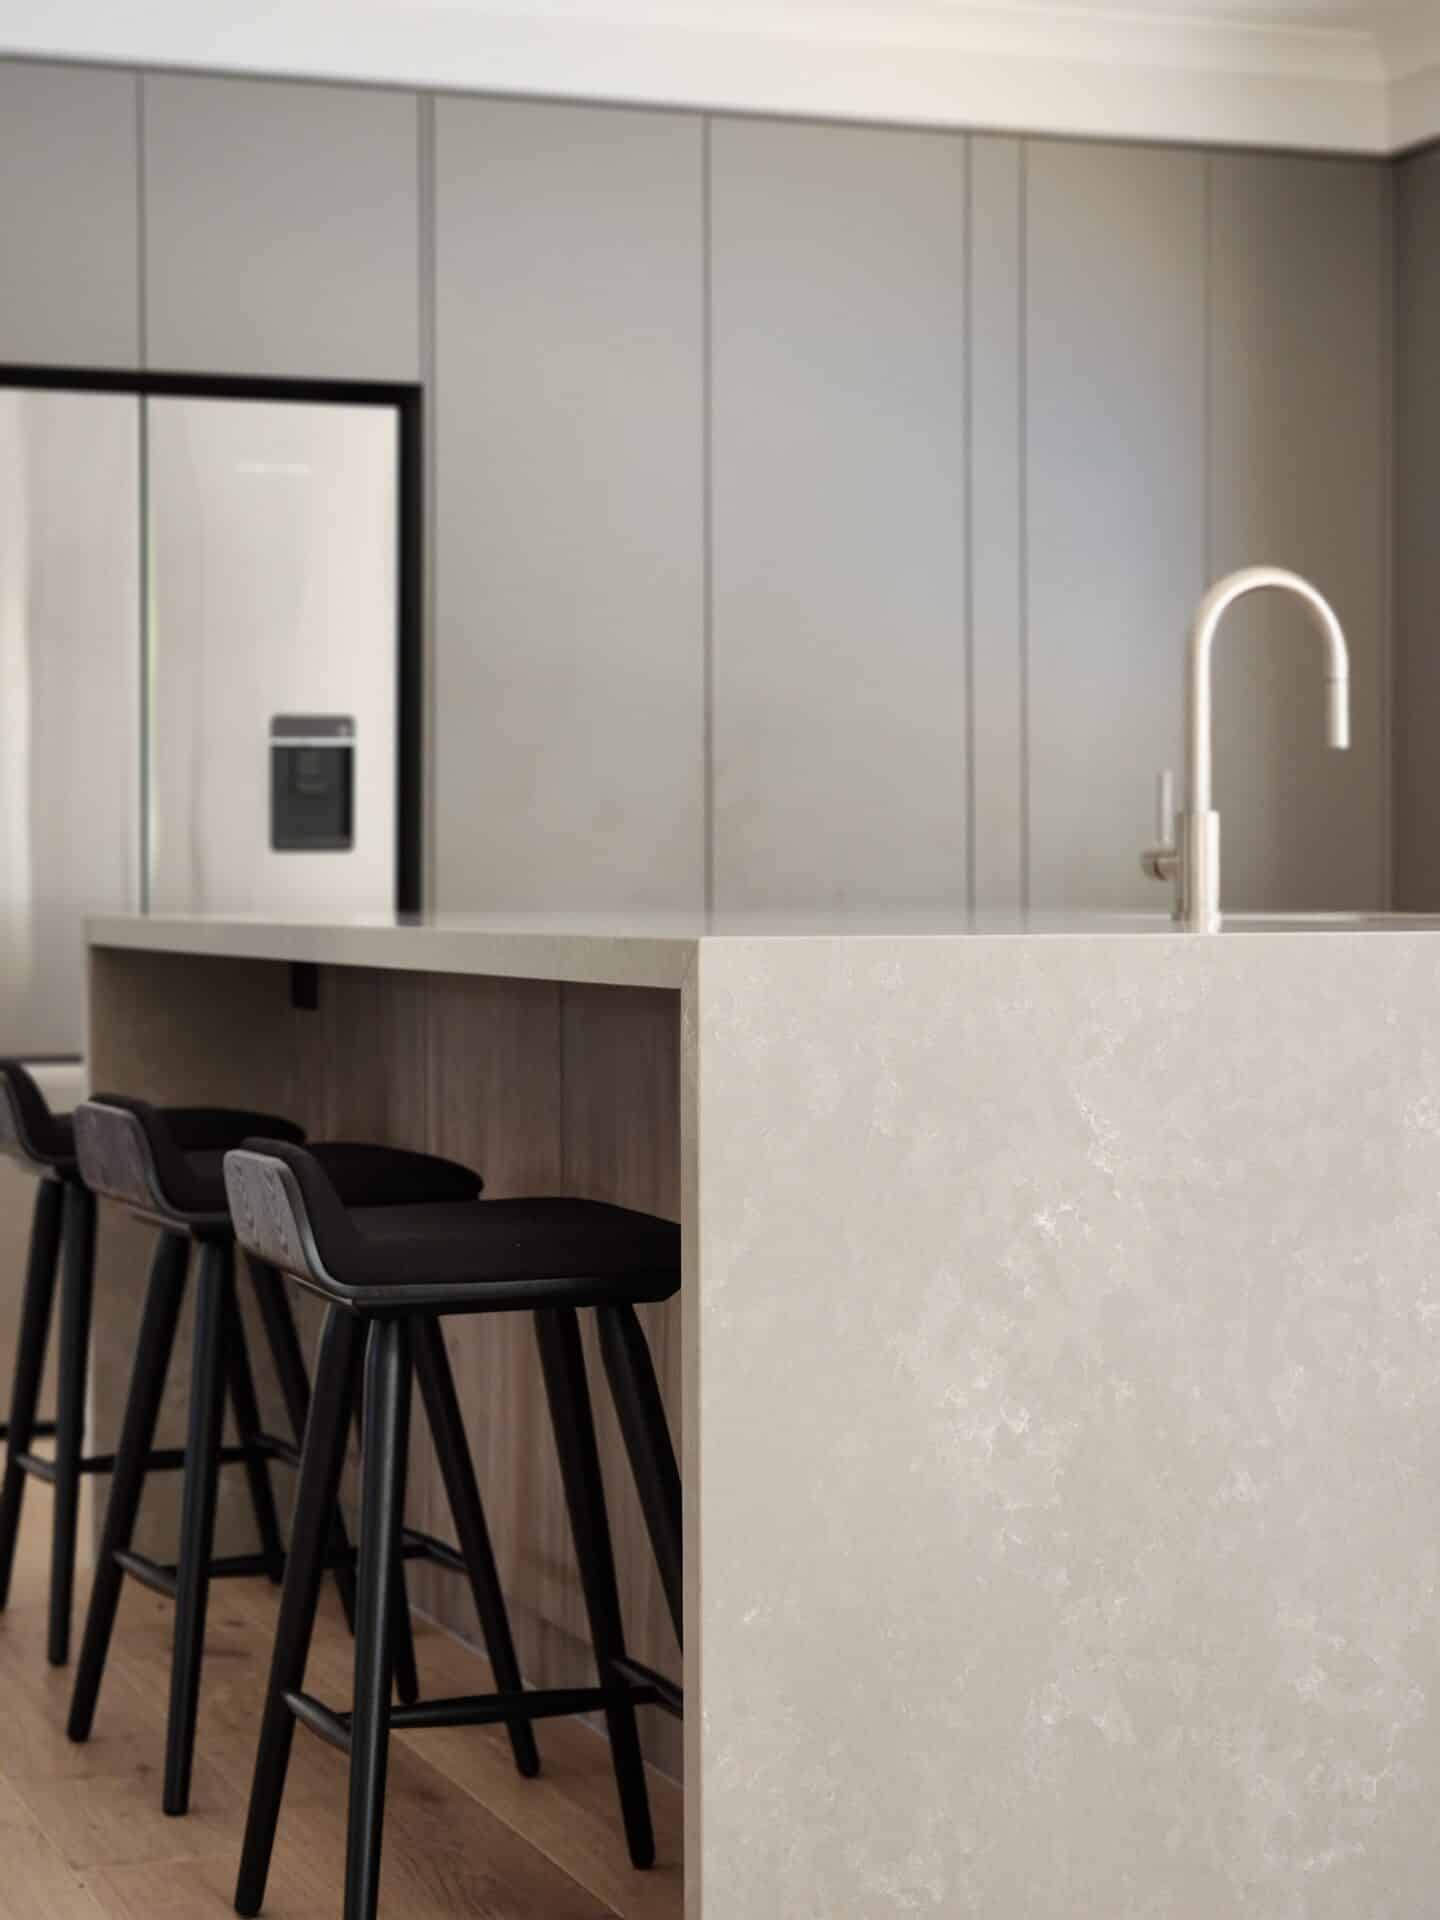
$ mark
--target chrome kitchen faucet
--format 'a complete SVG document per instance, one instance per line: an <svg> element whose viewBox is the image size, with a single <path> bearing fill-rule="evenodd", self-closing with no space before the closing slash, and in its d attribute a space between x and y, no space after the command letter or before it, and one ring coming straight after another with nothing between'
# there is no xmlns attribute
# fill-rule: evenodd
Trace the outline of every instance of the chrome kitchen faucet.
<svg viewBox="0 0 1440 1920"><path fill-rule="evenodd" d="M1281 568L1256 567L1234 573L1217 583L1201 602L1189 637L1187 700L1187 805L1177 819L1173 806L1173 776L1168 771L1158 776L1158 844L1141 855L1143 869L1150 877L1176 884L1175 920L1192 931L1212 933L1220 929L1220 817L1212 805L1213 764L1212 659L1214 641L1221 622L1233 604L1252 593L1270 588L1293 593L1306 604L1327 646L1327 745L1345 750L1350 743L1348 647L1338 617L1324 596L1301 576Z"/></svg>

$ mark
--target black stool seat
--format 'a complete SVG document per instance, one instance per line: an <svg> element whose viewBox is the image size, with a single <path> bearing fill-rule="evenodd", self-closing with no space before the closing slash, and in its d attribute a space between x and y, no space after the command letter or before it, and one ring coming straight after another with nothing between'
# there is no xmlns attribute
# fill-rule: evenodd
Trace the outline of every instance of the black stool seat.
<svg viewBox="0 0 1440 1920"><path fill-rule="evenodd" d="M323 1149L294 1147L281 1140L254 1140L225 1158L230 1207L240 1240L283 1270L333 1297L364 1301L367 1308L441 1306L481 1311L665 1300L674 1294L680 1283L680 1230L677 1224L633 1209L568 1197L477 1199L382 1207L346 1199Z"/></svg>

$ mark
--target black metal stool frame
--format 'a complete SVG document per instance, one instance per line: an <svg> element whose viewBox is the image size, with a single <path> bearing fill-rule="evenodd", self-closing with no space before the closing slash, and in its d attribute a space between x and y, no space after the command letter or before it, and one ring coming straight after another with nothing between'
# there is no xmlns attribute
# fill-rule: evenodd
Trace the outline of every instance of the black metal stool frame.
<svg viewBox="0 0 1440 1920"><path fill-rule="evenodd" d="M269 1160L264 1175L286 1199L282 1212L254 1188L236 1212L245 1242L330 1303L321 1342L235 1899L236 1912L250 1917L261 1910L297 1720L351 1758L344 1920L376 1920L390 1731L504 1723L522 1772L538 1771L531 1722L599 1710L605 1716L627 1844L637 1868L654 1864L654 1840L635 1708L651 1704L681 1716L683 1691L627 1652L593 1414L576 1307L577 1298L600 1313L602 1351L678 1639L681 1631L681 1505L679 1476L649 1352L632 1305L584 1297L585 1282L526 1283L600 1683L595 1686L525 1691L507 1631L497 1637L481 1596L497 1587L493 1556L440 1323L445 1314L514 1311L521 1303L495 1284L348 1288L328 1277L308 1229L305 1204L288 1166ZM393 1587L387 1574L397 1552L423 1552L469 1574L500 1691L390 1707ZM340 1484L361 1336L366 1346L354 1695L351 1712L336 1712L302 1689L325 1561L323 1524ZM462 1552L403 1528L412 1379L418 1378ZM247 1176L227 1160L233 1207ZM303 1253L290 1236L289 1221L298 1223Z"/></svg>

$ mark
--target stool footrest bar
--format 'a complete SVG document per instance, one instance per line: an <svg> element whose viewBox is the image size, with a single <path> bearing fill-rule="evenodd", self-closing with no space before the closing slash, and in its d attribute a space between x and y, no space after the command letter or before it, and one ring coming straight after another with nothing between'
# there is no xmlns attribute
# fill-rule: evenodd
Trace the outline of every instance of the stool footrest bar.
<svg viewBox="0 0 1440 1920"><path fill-rule="evenodd" d="M31 1427L32 1436L36 1438L54 1438L56 1431L56 1423L52 1420L36 1420ZM8 1422L0 1421L0 1444L8 1441L10 1429Z"/></svg>
<svg viewBox="0 0 1440 1920"><path fill-rule="evenodd" d="M423 1559L463 1575L469 1575L464 1557L457 1548L433 1535L408 1527L402 1532L402 1556L406 1559Z"/></svg>
<svg viewBox="0 0 1440 1920"><path fill-rule="evenodd" d="M337 1715L312 1696L298 1691L288 1691L283 1695L285 1703L296 1719L329 1744L348 1756L351 1744L349 1717Z"/></svg>
<svg viewBox="0 0 1440 1920"><path fill-rule="evenodd" d="M571 1716L600 1710L615 1704L616 1690L596 1686L442 1698L394 1708L389 1716L392 1730L435 1728L505 1723L517 1719L533 1720ZM628 1686L622 1692L635 1705L655 1703L651 1687Z"/></svg>
<svg viewBox="0 0 1440 1920"><path fill-rule="evenodd" d="M278 1457L290 1465L298 1464L298 1454L288 1444L263 1435L255 1447L228 1445L220 1450L221 1465L242 1464L254 1458ZM17 1456L17 1463L24 1472L51 1484L55 1483L57 1466L53 1458L27 1451ZM186 1456L183 1448L156 1449L145 1458L145 1472L181 1471L184 1467ZM114 1471L116 1459L114 1452L84 1456L78 1464L81 1474L108 1474Z"/></svg>
<svg viewBox="0 0 1440 1920"><path fill-rule="evenodd" d="M162 1563L132 1549L115 1551L114 1561L127 1573L148 1587L171 1598L175 1597L178 1568L172 1563ZM208 1566L210 1579L257 1577L269 1575L269 1563L262 1553L215 1557Z"/></svg>
<svg viewBox="0 0 1440 1920"><path fill-rule="evenodd" d="M683 1719L683 1688L657 1671L627 1655L612 1662L612 1670L636 1687L650 1690L654 1703L677 1718Z"/></svg>
<svg viewBox="0 0 1440 1920"><path fill-rule="evenodd" d="M210 1578L245 1578L270 1577L270 1561L264 1553L255 1553L215 1557L210 1563Z"/></svg>
<svg viewBox="0 0 1440 1920"><path fill-rule="evenodd" d="M520 1719L531 1721L599 1711L615 1704L616 1689L594 1686L440 1698L390 1709L389 1726L394 1731L501 1724ZM351 1713L337 1712L305 1692L287 1691L283 1698L295 1718L333 1746L349 1752ZM628 1681L622 1695L634 1705L665 1704L652 1681ZM672 1693L676 1689L656 1675L658 1683Z"/></svg>
<svg viewBox="0 0 1440 1920"><path fill-rule="evenodd" d="M156 1561L150 1557L131 1549L119 1549L113 1555L114 1561L123 1571L151 1590L173 1599L176 1591L176 1568Z"/></svg>

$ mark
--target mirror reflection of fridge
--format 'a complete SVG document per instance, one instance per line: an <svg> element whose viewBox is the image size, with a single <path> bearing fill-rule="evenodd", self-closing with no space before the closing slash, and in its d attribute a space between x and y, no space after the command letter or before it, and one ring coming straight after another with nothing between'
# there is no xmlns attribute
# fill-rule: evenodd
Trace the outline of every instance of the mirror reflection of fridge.
<svg viewBox="0 0 1440 1920"><path fill-rule="evenodd" d="M36 1060L80 1055L84 1042L84 917L133 910L322 916L393 909L396 871L397 415L387 407L0 388L0 1054Z"/></svg>

